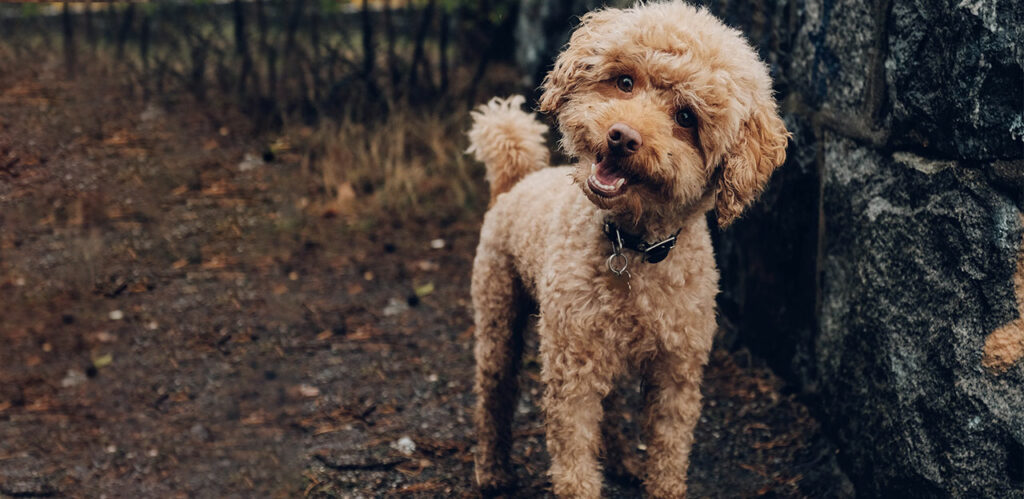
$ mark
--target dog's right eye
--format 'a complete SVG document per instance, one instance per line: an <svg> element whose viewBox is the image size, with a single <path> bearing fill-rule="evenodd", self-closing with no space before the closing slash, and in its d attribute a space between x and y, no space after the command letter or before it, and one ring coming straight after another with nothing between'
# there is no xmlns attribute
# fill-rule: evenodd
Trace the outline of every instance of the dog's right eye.
<svg viewBox="0 0 1024 499"><path fill-rule="evenodd" d="M630 76L626 75L621 75L617 81L617 85L620 90L624 92L629 93L633 90L634 84L633 80Z"/></svg>

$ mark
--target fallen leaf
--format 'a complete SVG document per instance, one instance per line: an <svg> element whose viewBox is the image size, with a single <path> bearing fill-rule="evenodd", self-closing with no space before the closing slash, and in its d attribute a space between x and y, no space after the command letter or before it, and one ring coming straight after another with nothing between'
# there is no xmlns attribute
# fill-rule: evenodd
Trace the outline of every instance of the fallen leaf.
<svg viewBox="0 0 1024 499"><path fill-rule="evenodd" d="M291 150L292 147L288 140L284 137L280 137L269 145L269 149L276 155L286 151Z"/></svg>
<svg viewBox="0 0 1024 499"><path fill-rule="evenodd" d="M110 137L102 141L104 145L124 145L136 140L137 140L135 136L126 130L123 130L116 132Z"/></svg>
<svg viewBox="0 0 1024 499"><path fill-rule="evenodd" d="M99 331L93 335L95 340L102 343L111 343L117 340L116 336L106 331Z"/></svg>
<svg viewBox="0 0 1024 499"><path fill-rule="evenodd" d="M261 409L252 413L241 420L242 425L258 425L263 424L266 420L266 413Z"/></svg>
<svg viewBox="0 0 1024 499"><path fill-rule="evenodd" d="M362 325L355 329L355 331L346 337L352 340L367 340L375 335L375 329L370 325Z"/></svg>
<svg viewBox="0 0 1024 499"><path fill-rule="evenodd" d="M108 366L113 362L113 358L112 354L106 354L92 359L93 366L98 369Z"/></svg>
<svg viewBox="0 0 1024 499"><path fill-rule="evenodd" d="M433 282L427 282L429 283L416 287L414 291L416 295L421 298L431 294L435 291L435 288Z"/></svg>
<svg viewBox="0 0 1024 499"><path fill-rule="evenodd" d="M224 268L229 265L229 257L222 255L216 255L205 261L201 264L201 268L209 270L220 269Z"/></svg>

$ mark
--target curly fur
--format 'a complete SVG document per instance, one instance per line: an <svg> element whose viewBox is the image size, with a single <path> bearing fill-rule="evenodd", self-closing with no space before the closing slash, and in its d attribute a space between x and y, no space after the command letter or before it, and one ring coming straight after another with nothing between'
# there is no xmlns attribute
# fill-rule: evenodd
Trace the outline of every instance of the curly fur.
<svg viewBox="0 0 1024 499"><path fill-rule="evenodd" d="M559 497L599 497L603 483L600 470L602 403L616 378L630 371L641 374L648 389L644 427L649 453L644 486L652 497L684 497L693 430L700 413L700 383L716 327L715 302L718 281L705 213L716 208L720 225L729 224L760 192L774 169L784 161L788 133L777 113L767 69L741 35L702 10L674 1L646 4L629 9L604 9L586 15L545 81L539 108L557 116L564 151L580 160L575 166L537 169L542 130L532 116L517 110L522 98L494 101L476 113L471 148L487 165L492 184L492 206L485 216L473 269L472 291L476 328L476 480L485 491L511 486L508 456L525 317L536 306L545 392L543 397L553 490ZM654 242L680 230L676 247L661 264L644 264L637 253L627 252L629 278L614 276L605 265L611 249L601 227L607 219ZM600 196L588 183L592 164L609 155L608 130L616 123L626 123L644 138L637 153L614 160L629 182L620 195ZM674 121L676 111L689 108L697 117L697 125L687 129ZM615 84L621 75L630 75L636 86L628 93Z"/></svg>
<svg viewBox="0 0 1024 499"><path fill-rule="evenodd" d="M520 107L526 102L523 96L513 96L506 99L494 98L471 113L473 125L467 135L471 144L467 151L472 154L485 165L487 179L491 187L491 205L499 194L506 192L526 175L549 165L549 152L542 135L547 132L547 127L541 123L531 114L521 111Z"/></svg>

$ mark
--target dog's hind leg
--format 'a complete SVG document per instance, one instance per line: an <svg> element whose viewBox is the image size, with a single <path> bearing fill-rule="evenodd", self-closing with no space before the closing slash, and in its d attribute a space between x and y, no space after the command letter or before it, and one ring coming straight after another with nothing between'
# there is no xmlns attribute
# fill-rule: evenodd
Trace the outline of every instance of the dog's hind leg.
<svg viewBox="0 0 1024 499"><path fill-rule="evenodd" d="M518 377L524 341L524 332L531 308L531 303L507 257L496 252L487 253L481 248L474 263L472 293L475 315L475 346L476 370L475 393L477 398L474 416L477 432L477 448L475 458L475 468L477 483L484 492L498 492L513 486L515 480L511 470L509 458L512 442L511 428L518 399Z"/></svg>

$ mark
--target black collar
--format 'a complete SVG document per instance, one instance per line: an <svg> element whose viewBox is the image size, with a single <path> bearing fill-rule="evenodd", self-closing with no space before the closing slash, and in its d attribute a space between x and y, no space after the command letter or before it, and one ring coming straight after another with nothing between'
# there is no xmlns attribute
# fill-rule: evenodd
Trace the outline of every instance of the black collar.
<svg viewBox="0 0 1024 499"><path fill-rule="evenodd" d="M646 242L641 236L624 231L612 222L606 221L604 225L604 232L612 243L613 249L613 254L618 254L623 248L632 250L642 254L644 262L653 264L664 260L674 246L681 229L662 241L651 243Z"/></svg>

